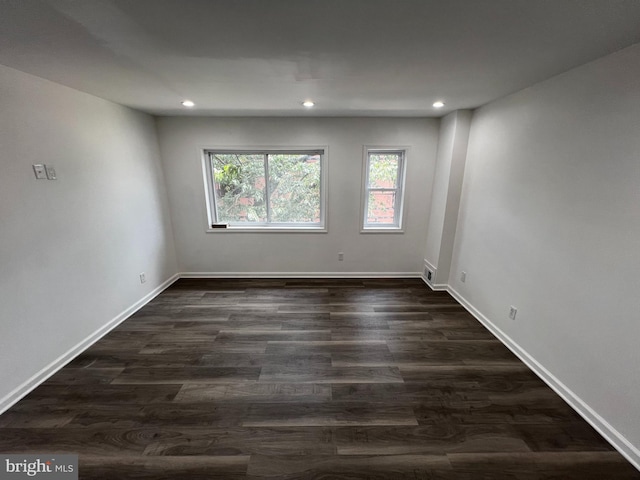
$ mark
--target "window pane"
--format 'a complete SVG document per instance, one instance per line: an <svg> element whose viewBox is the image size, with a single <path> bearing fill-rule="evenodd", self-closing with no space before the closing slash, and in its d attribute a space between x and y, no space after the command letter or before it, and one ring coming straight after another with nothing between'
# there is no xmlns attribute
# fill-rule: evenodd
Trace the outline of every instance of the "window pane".
<svg viewBox="0 0 640 480"><path fill-rule="evenodd" d="M320 223L320 192L321 170L321 155L287 154L270 154L268 158L271 221L278 223Z"/></svg>
<svg viewBox="0 0 640 480"><path fill-rule="evenodd" d="M369 191L368 199L366 224L394 225L395 221L395 205L396 191L374 191Z"/></svg>
<svg viewBox="0 0 640 480"><path fill-rule="evenodd" d="M369 156L369 174L368 178L369 184L369 188L397 188L398 171L400 159L400 154L396 153L371 153Z"/></svg>
<svg viewBox="0 0 640 480"><path fill-rule="evenodd" d="M213 154L211 158L214 175L214 186L217 210L217 222L267 222L267 216L265 198L264 156L252 154Z"/></svg>

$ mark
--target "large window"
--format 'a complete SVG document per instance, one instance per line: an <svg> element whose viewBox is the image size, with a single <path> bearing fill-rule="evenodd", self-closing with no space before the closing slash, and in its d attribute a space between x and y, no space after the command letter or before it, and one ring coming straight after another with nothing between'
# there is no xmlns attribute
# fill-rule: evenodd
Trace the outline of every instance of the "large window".
<svg viewBox="0 0 640 480"><path fill-rule="evenodd" d="M405 150L395 149L365 149L365 164L363 196L363 221L362 225L363 231L371 230L388 231L400 231L402 227L403 195L404 177L406 158Z"/></svg>
<svg viewBox="0 0 640 480"><path fill-rule="evenodd" d="M229 228L324 229L324 150L299 150L255 151L209 150L205 152L206 171L208 179L209 201L209 219L213 228L225 225Z"/></svg>

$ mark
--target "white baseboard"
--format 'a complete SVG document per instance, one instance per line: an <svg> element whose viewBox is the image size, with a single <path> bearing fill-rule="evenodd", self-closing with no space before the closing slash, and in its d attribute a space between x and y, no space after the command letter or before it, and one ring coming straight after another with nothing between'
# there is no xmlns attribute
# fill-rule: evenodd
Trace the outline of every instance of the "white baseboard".
<svg viewBox="0 0 640 480"><path fill-rule="evenodd" d="M158 295L178 279L179 275L175 274L141 299L123 311L111 320L38 372L6 395L0 399L0 415L7 410L58 371L77 356L91 346Z"/></svg>
<svg viewBox="0 0 640 480"><path fill-rule="evenodd" d="M640 450L636 447L577 395L542 365L515 341L511 338L479 311L458 292L448 285L448 292L508 348L524 363L564 400L595 429L636 468L640 470Z"/></svg>
<svg viewBox="0 0 640 480"><path fill-rule="evenodd" d="M187 272L181 272L179 278L421 278L421 272L283 272Z"/></svg>
<svg viewBox="0 0 640 480"><path fill-rule="evenodd" d="M431 284L428 280L424 275L421 275L421 278L424 282L431 290L436 291L447 291L448 289L448 285L446 284Z"/></svg>

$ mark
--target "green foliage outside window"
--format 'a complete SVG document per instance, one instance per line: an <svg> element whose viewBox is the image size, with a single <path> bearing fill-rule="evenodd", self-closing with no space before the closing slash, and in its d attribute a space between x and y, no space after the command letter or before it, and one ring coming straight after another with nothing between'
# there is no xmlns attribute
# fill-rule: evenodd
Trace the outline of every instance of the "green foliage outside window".
<svg viewBox="0 0 640 480"><path fill-rule="evenodd" d="M393 188L397 186L398 177L399 155L396 153L378 153L369 155L369 188Z"/></svg>
<svg viewBox="0 0 640 480"><path fill-rule="evenodd" d="M318 223L320 219L320 204L321 160L320 155L292 154L222 154L212 153L211 157L215 191L218 222L241 223Z"/></svg>

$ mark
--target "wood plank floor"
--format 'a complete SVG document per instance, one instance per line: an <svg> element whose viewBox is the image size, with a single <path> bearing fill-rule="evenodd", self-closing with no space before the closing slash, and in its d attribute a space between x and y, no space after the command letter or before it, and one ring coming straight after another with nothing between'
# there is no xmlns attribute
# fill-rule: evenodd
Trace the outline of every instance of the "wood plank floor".
<svg viewBox="0 0 640 480"><path fill-rule="evenodd" d="M431 292L419 279L309 280L180 280L0 417L0 453L79 453L81 479L515 479L640 479L640 473L445 292Z"/></svg>

